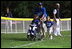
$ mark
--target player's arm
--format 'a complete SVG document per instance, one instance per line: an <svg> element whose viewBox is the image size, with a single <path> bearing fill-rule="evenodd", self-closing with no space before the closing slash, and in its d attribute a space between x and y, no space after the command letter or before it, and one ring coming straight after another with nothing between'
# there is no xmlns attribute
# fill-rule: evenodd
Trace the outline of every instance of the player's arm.
<svg viewBox="0 0 72 49"><path fill-rule="evenodd" d="M53 18L56 23L57 23L56 17Z"/></svg>
<svg viewBox="0 0 72 49"><path fill-rule="evenodd" d="M59 16L59 21L61 21L60 18Z"/></svg>
<svg viewBox="0 0 72 49"><path fill-rule="evenodd" d="M53 13L54 18L56 18L57 10L55 9L54 8Z"/></svg>

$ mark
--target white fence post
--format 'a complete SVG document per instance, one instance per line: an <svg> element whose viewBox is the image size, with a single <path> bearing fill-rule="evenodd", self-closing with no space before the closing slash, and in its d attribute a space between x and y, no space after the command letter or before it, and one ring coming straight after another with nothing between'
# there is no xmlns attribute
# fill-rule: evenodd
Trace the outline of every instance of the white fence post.
<svg viewBox="0 0 72 49"><path fill-rule="evenodd" d="M67 30L69 30L69 21L67 21Z"/></svg>
<svg viewBox="0 0 72 49"><path fill-rule="evenodd" d="M12 31L13 33L20 33L18 32L18 29L20 29L17 25L19 24L17 22L16 20L14 20L10 23L10 21L9 20L5 20L5 21L0 21L3 22L4 25L6 26L4 26L1 24L1 27L2 29L1 30L4 30L5 29L5 31L1 31L1 33L11 33ZM70 26L71 27L70 25L71 25L71 20L68 20L66 21L66 20L65 21L60 21L60 29L61 31L68 31L68 30L71 30ZM21 22L22 26L21 26L22 28L21 28L21 31L22 33L26 33L28 29L30 23L30 21L23 21ZM14 28L15 28L15 31L13 32L13 26L12 26L13 21L15 21L15 27ZM1 20L3 20L2 18ZM12 27L10 28L10 27ZM5 23L4 23L5 22ZM3 28L2 27L3 27ZM11 31L10 30L11 30Z"/></svg>
<svg viewBox="0 0 72 49"><path fill-rule="evenodd" d="M24 24L25 24L23 20L23 31L24 33L25 31L25 25Z"/></svg>
<svg viewBox="0 0 72 49"><path fill-rule="evenodd" d="M15 28L17 34L17 21L15 21Z"/></svg>

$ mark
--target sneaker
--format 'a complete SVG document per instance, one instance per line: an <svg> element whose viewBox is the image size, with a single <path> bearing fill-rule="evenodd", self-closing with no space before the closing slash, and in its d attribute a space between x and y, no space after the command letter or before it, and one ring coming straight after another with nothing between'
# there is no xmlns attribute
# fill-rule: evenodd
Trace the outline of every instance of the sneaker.
<svg viewBox="0 0 72 49"><path fill-rule="evenodd" d="M53 39L52 35L50 38L51 39Z"/></svg>
<svg viewBox="0 0 72 49"><path fill-rule="evenodd" d="M60 34L58 35L62 37L62 35Z"/></svg>
<svg viewBox="0 0 72 49"><path fill-rule="evenodd" d="M57 34L53 34L56 36L57 36Z"/></svg>

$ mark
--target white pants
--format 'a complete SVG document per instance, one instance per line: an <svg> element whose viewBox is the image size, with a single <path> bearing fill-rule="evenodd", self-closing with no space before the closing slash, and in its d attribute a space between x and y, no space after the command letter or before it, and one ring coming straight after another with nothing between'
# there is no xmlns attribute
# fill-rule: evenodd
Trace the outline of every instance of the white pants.
<svg viewBox="0 0 72 49"><path fill-rule="evenodd" d="M45 36L47 39L48 35L51 39L52 37L53 31L53 27L49 27L51 28L47 28L47 31Z"/></svg>
<svg viewBox="0 0 72 49"><path fill-rule="evenodd" d="M45 23L43 23L43 27L45 32L47 32L47 28Z"/></svg>
<svg viewBox="0 0 72 49"><path fill-rule="evenodd" d="M47 28L48 33L51 34L53 33L53 27L49 27L51 28Z"/></svg>
<svg viewBox="0 0 72 49"><path fill-rule="evenodd" d="M47 31L47 28L45 23L43 22L46 21L46 17L44 17L43 21L42 19L42 24L41 25L43 29L41 29L41 34L44 34L45 35ZM42 32L43 31L45 32Z"/></svg>
<svg viewBox="0 0 72 49"><path fill-rule="evenodd" d="M55 30L54 28L54 34L55 36L60 35L61 35L60 32L60 28L56 28Z"/></svg>

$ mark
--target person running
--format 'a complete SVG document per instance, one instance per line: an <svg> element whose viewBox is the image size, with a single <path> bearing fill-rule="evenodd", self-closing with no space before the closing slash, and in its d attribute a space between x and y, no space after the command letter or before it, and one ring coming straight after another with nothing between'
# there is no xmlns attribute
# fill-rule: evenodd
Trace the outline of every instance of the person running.
<svg viewBox="0 0 72 49"><path fill-rule="evenodd" d="M45 7L43 7L43 3L39 2L41 3L38 3L38 7L36 8L35 9L34 14L36 14L40 17L37 17L40 19L41 23L40 27L41 25L40 30L42 35L45 36L45 32L47 32L47 28L44 22L45 20L46 22L46 20L49 16L47 12Z"/></svg>

